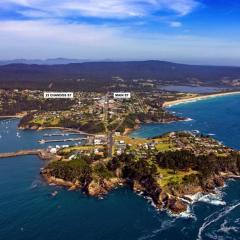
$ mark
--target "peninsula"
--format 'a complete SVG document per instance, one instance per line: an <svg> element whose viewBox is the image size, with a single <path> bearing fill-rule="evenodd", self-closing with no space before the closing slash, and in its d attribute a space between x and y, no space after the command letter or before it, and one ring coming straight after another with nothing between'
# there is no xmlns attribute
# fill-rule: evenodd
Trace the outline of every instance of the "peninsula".
<svg viewBox="0 0 240 240"><path fill-rule="evenodd" d="M240 153L223 145L209 136L203 136L193 132L173 132L149 139L139 138L132 138L127 135L130 131L138 128L141 123L164 123L185 120L185 118L176 116L166 110L165 107L187 101L198 100L232 94L239 94L239 92L226 92L217 94L201 95L188 93L150 92L133 92L130 99L114 99L113 93L76 92L74 100L63 100L64 104L57 100L43 99L43 92L26 90L22 91L1 90L0 94L2 98L0 105L2 116L22 116L18 128L39 130L46 129L60 129L65 131L64 136L70 133L84 134L85 137L69 138L65 140L84 139L85 143L78 145L68 145L52 147L45 150L40 149L6 154L4 156L35 154L44 159L50 159L49 164L40 172L48 182L69 187L74 190L78 188L88 195L98 197L106 194L113 189L122 185L130 187L134 191L151 199L158 209L168 209L174 213L180 213L186 210L191 199L187 196L200 192L206 193L214 192L215 188L223 185L226 178L240 175ZM53 140L44 139L39 142L45 144L49 142L59 142L59 139Z"/></svg>
<svg viewBox="0 0 240 240"><path fill-rule="evenodd" d="M118 136L114 137L114 150L112 158L105 156L106 150L105 146L80 146L61 149L57 152L58 158L62 160L51 162L41 173L49 183L67 186L71 189L79 188L88 195L97 197L105 195L112 189L122 185L129 186L132 190L145 196L150 197L157 208L162 209L169 209L174 213L180 213L186 210L190 200L187 196L200 192L207 193L214 192L215 188L223 186L224 181L227 177L239 175L240 171L240 153L225 146L208 136L197 135L190 132L172 132L161 136L149 139L135 139L125 136Z"/></svg>

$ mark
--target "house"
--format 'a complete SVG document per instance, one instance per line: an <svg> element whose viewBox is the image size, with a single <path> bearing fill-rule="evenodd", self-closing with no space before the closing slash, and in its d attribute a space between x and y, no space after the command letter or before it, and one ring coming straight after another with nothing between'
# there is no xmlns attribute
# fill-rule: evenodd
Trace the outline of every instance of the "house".
<svg viewBox="0 0 240 240"><path fill-rule="evenodd" d="M94 139L94 145L101 145L101 140L99 139Z"/></svg>
<svg viewBox="0 0 240 240"><path fill-rule="evenodd" d="M55 148L50 148L49 152L53 154L56 154L57 153L57 149Z"/></svg>
<svg viewBox="0 0 240 240"><path fill-rule="evenodd" d="M77 156L74 154L70 156L69 159L70 160L72 160Z"/></svg>
<svg viewBox="0 0 240 240"><path fill-rule="evenodd" d="M120 149L119 148L116 152L117 155L121 155L122 154L122 150Z"/></svg>

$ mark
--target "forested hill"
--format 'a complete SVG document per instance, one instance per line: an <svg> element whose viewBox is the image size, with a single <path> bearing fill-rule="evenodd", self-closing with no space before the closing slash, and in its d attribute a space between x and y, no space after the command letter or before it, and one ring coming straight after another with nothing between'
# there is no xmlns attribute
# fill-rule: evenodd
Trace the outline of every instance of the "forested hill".
<svg viewBox="0 0 240 240"><path fill-rule="evenodd" d="M142 82L148 80L152 80L156 83L167 84L178 84L212 86L235 86L240 85L240 67L203 66L193 65L179 64L161 61L133 61L129 62L97 62L79 63L52 65L44 65L12 64L0 66L0 88L36 88L45 89L51 84L52 89L60 89L64 88L69 89L83 90L102 89L107 88L113 85L116 86L121 83L123 85L124 83L130 86L137 85L137 82Z"/></svg>

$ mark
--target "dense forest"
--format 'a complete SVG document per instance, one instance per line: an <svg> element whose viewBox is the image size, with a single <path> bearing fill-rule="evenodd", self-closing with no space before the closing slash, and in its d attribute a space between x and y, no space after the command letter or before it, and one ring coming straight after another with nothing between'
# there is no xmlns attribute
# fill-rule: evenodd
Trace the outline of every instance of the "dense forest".
<svg viewBox="0 0 240 240"><path fill-rule="evenodd" d="M129 85L126 87L134 87L136 79L151 79L155 80L160 84L181 84L190 85L192 84L218 86L225 86L231 84L232 81L240 79L240 67L234 67L203 66L180 64L160 61L133 61L131 62L99 62L77 63L58 65L42 65L12 64L0 66L0 88L17 88L40 89L47 89L50 83L53 90L63 89L70 90L83 90L88 91L97 90L101 91L118 83L117 77L122 78ZM121 87L121 83L117 88Z"/></svg>
<svg viewBox="0 0 240 240"><path fill-rule="evenodd" d="M187 175L183 178L184 184L189 184L196 183L204 189L209 188L208 184L208 180L222 172L230 172L234 174L239 174L240 170L240 157L239 153L235 152L228 156L217 156L213 154L197 156L190 152L185 150L178 150L180 151L159 152L153 157L149 158L148 160L144 158L138 158L133 154L126 154L124 153L119 156L114 157L111 161L98 167L98 175L102 179L115 176L119 169L121 169L121 176L131 187L137 181L145 190L150 197L157 202L160 194L162 190L157 180L159 176L158 167L165 169L172 170L173 175L178 173L178 171L186 171L195 170L195 173ZM86 184L89 180L93 178L93 174L96 173L96 168L92 167L93 160L89 158L85 159L80 158L80 159L69 162L56 162L51 164L47 167L50 171L52 176L70 181L80 181L82 185ZM173 187L172 182L169 182L168 187ZM181 185L174 185L175 188Z"/></svg>
<svg viewBox="0 0 240 240"><path fill-rule="evenodd" d="M200 172L203 177L207 177L220 172L228 172L226 171L232 172L236 174L240 172L240 155L234 152L228 156L218 156L214 154L204 155L197 156L189 151L183 150L178 151L171 151L163 153L159 152L156 156L156 161L159 166L163 168L171 169L175 172L178 170L184 170L186 171L190 169L196 170Z"/></svg>

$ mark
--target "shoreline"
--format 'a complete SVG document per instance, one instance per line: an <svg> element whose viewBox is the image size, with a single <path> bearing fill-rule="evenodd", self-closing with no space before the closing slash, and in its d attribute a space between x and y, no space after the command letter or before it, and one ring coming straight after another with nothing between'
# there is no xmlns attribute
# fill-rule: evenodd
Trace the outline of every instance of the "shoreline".
<svg viewBox="0 0 240 240"><path fill-rule="evenodd" d="M23 156L29 155L33 155L37 156L42 160L46 160L46 161L50 160L54 160L55 161L60 160L60 156L58 155L49 153L46 149L31 149L29 150L21 150L13 152L8 152L0 153L0 159L3 158L9 158Z"/></svg>
<svg viewBox="0 0 240 240"><path fill-rule="evenodd" d="M193 102L198 101L205 100L210 98L214 98L223 96L234 95L240 94L240 91L235 91L237 92L232 92L218 93L199 96L184 99L180 99L172 101L167 101L163 103L163 107L166 108L181 104Z"/></svg>
<svg viewBox="0 0 240 240"><path fill-rule="evenodd" d="M52 130L61 130L61 131L74 133L90 136L94 136L94 134L91 134L86 132L71 128L59 127L40 127L36 128L30 127L21 127L21 126L17 128L20 130L32 130L37 131Z"/></svg>
<svg viewBox="0 0 240 240"><path fill-rule="evenodd" d="M147 192L146 193L145 189L136 182L131 186L127 180L121 178L115 177L110 180L106 180L107 186L102 186L95 182L89 185L89 191L85 193L90 197L95 197L100 199L104 196L108 195L111 190L117 189L120 187L129 187L136 195L142 196L146 199L150 200L152 206L158 211L164 211L175 217L179 217L185 214L191 216L191 213L189 213L189 207L195 203L200 202L202 197L213 196L217 196L221 192L226 185L226 181L233 179L240 180L240 176L230 172L222 172L212 178L211 180L213 185L208 188L203 188L200 185L196 186L193 185L193 189L187 192L185 191L181 193L179 192L173 193L163 190L159 196L157 200ZM46 182L50 185L54 185L63 187L71 191L74 190L79 190L83 191L83 189L78 181L74 182L55 177L51 175L45 169L40 172Z"/></svg>
<svg viewBox="0 0 240 240"><path fill-rule="evenodd" d="M0 120L15 119L21 119L28 114L24 111L23 112L17 113L14 115L0 115Z"/></svg>
<svg viewBox="0 0 240 240"><path fill-rule="evenodd" d="M23 117L15 115L10 115L12 116L0 116L0 120L11 119L20 119Z"/></svg>

